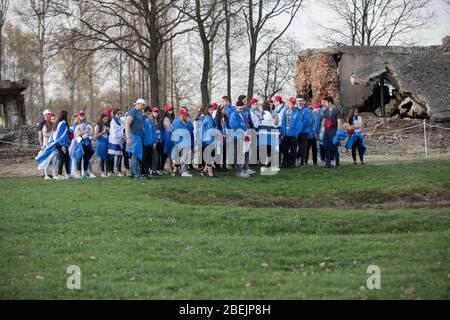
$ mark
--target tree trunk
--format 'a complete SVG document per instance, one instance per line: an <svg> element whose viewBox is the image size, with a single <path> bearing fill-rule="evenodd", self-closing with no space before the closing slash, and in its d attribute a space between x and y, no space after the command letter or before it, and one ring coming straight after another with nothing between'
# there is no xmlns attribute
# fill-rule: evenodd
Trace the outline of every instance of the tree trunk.
<svg viewBox="0 0 450 320"><path fill-rule="evenodd" d="M123 107L123 71L122 54L123 54L122 51L120 51L119 56L119 109L122 109Z"/></svg>
<svg viewBox="0 0 450 320"><path fill-rule="evenodd" d="M248 85L247 100L253 97L254 91L254 84L256 69L257 64L256 63L256 59L257 39L257 34L252 40L250 48L250 55L249 70Z"/></svg>
<svg viewBox="0 0 450 320"><path fill-rule="evenodd" d="M2 32L3 26L0 26L0 80L2 80L2 75L3 67L2 69L3 63L3 59L2 61L3 55L3 49L2 36Z"/></svg>
<svg viewBox="0 0 450 320"><path fill-rule="evenodd" d="M149 67L150 82L151 94L151 105L160 105L160 99L159 86L160 84L158 70L158 51L152 48L150 54L148 63Z"/></svg>
<svg viewBox="0 0 450 320"><path fill-rule="evenodd" d="M227 78L227 95L231 100L231 66L230 33L231 28L230 23L230 19L228 1L230 0L225 0L224 3L225 22L226 26L225 33L225 54L226 58Z"/></svg>
<svg viewBox="0 0 450 320"><path fill-rule="evenodd" d="M211 97L212 97L213 84L213 70L214 62L213 64L214 54L214 39L211 39L213 40L209 43L210 51L210 64L209 62L210 67L208 77L208 96ZM208 101L208 105L210 102L211 101Z"/></svg>
<svg viewBox="0 0 450 320"><path fill-rule="evenodd" d="M208 105L210 101L209 93L208 88L208 79L210 71L210 52L209 43L205 42L207 44L203 43L203 68L200 87L201 87L202 103L202 105Z"/></svg>

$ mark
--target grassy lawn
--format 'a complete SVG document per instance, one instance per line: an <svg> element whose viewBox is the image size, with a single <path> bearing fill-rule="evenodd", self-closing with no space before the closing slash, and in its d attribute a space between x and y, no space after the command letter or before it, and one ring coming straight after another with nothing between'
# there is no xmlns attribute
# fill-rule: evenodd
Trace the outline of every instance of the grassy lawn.
<svg viewBox="0 0 450 320"><path fill-rule="evenodd" d="M0 298L53 298L76 299L82 298L195 299L340 299L432 299L450 299L450 205L412 208L414 201L448 200L450 195L450 160L389 165L344 166L340 171L312 167L285 171L274 177L254 176L247 180L235 178L230 172L215 181L199 177L188 179L166 176L149 181L136 182L127 178L57 181L46 181L39 179L0 179ZM372 264L381 267L381 290L368 290L365 286L368 275L365 270ZM66 269L70 264L81 267L81 290L68 290ZM394 204L388 210L379 207L386 203Z"/></svg>

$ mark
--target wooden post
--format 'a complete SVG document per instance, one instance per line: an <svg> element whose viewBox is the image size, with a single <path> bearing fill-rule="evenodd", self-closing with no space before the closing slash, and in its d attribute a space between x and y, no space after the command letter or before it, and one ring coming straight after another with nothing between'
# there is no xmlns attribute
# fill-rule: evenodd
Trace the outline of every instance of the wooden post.
<svg viewBox="0 0 450 320"><path fill-rule="evenodd" d="M427 145L427 141L426 124L426 119L423 119L423 124L424 140L425 157L426 160L428 160L428 154Z"/></svg>
<svg viewBox="0 0 450 320"><path fill-rule="evenodd" d="M386 126L385 110L384 93L384 78L382 77L380 77L380 95L381 113L383 118L383 122L385 128Z"/></svg>

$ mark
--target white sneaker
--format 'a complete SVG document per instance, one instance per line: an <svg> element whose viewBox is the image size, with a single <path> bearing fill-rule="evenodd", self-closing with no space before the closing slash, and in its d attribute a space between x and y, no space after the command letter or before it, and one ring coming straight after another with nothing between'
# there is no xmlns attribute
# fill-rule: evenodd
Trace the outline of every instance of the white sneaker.
<svg viewBox="0 0 450 320"><path fill-rule="evenodd" d="M244 172L248 175L251 175L256 173L256 171L249 169L248 169Z"/></svg>
<svg viewBox="0 0 450 320"><path fill-rule="evenodd" d="M118 172L117 175L119 177L123 177L124 175L120 172Z"/></svg>
<svg viewBox="0 0 450 320"><path fill-rule="evenodd" d="M48 177L50 176L46 176L45 175L44 180L50 180L53 178Z"/></svg>
<svg viewBox="0 0 450 320"><path fill-rule="evenodd" d="M242 173L237 173L236 176L239 177L244 178L248 178L250 177L249 174L248 174L245 172L240 172Z"/></svg>
<svg viewBox="0 0 450 320"><path fill-rule="evenodd" d="M112 177L115 175L113 173L109 172L107 175L107 177Z"/></svg>
<svg viewBox="0 0 450 320"><path fill-rule="evenodd" d="M62 176L62 179L65 180L69 179L71 177L69 176Z"/></svg>
<svg viewBox="0 0 450 320"><path fill-rule="evenodd" d="M92 173L90 173L89 176L89 178L96 178L96 176Z"/></svg>
<svg viewBox="0 0 450 320"><path fill-rule="evenodd" d="M108 176L106 174L102 172L101 175L102 178L104 178Z"/></svg>
<svg viewBox="0 0 450 320"><path fill-rule="evenodd" d="M192 177L192 174L191 174L187 172L184 172L180 175L183 177Z"/></svg>
<svg viewBox="0 0 450 320"><path fill-rule="evenodd" d="M273 166L269 169L272 171L280 171L280 168L276 166Z"/></svg>

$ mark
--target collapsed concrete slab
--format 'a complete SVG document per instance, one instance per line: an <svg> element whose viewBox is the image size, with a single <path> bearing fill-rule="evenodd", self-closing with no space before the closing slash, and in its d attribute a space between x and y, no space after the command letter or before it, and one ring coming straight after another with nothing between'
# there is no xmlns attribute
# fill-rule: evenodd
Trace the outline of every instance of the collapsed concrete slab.
<svg viewBox="0 0 450 320"><path fill-rule="evenodd" d="M316 101L321 95L332 95L345 110L356 106L362 111L379 113L383 100L386 110L386 114L395 114L397 109L405 105L405 99L410 99L415 108L414 114L418 117L429 117L432 121L439 122L450 121L450 37L445 37L442 46L418 47L352 47L348 46L330 47L323 49L306 50L299 53L297 61L295 80L297 93L303 95ZM417 111L417 106L422 109ZM384 84L382 90L380 84Z"/></svg>

